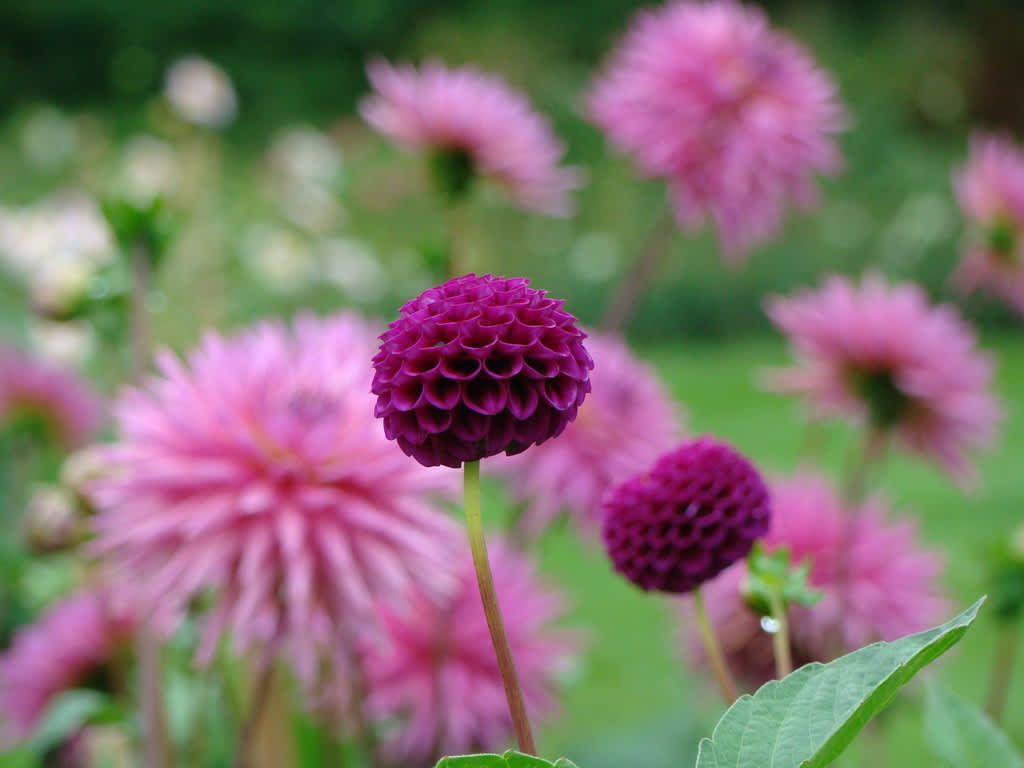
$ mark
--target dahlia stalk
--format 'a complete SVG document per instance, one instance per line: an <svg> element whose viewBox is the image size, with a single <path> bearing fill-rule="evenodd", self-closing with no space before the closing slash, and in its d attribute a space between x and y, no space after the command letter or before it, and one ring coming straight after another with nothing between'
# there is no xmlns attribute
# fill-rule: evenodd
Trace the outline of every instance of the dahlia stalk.
<svg viewBox="0 0 1024 768"><path fill-rule="evenodd" d="M480 504L479 460L501 453L514 455L559 435L574 418L590 390L589 372L594 364L582 342L587 335L577 327L575 318L561 308L565 301L548 298L545 291L531 288L527 279L468 274L428 290L402 307L398 317L381 337L381 346L375 358L372 391L377 396L376 415L383 419L385 435L424 466L446 466L463 469L467 528L481 598L520 749L533 755L536 751L522 692L497 598L485 542Z"/></svg>

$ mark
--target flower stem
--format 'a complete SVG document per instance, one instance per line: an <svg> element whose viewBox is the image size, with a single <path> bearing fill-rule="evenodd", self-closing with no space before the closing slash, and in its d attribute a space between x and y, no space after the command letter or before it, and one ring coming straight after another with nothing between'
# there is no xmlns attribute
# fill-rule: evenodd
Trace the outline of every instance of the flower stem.
<svg viewBox="0 0 1024 768"><path fill-rule="evenodd" d="M453 201L448 204L446 214L446 221L448 232L448 246L444 266L446 280L461 276L469 271L467 224L466 209L468 205L466 201Z"/></svg>
<svg viewBox="0 0 1024 768"><path fill-rule="evenodd" d="M719 644L713 627L708 617L701 588L699 586L694 592L693 596L696 618L705 649L720 690L727 704L731 704L737 697L737 689Z"/></svg>
<svg viewBox="0 0 1024 768"><path fill-rule="evenodd" d="M235 757L235 768L244 768L249 764L248 760L252 748L252 744L256 730L262 718L270 696L274 670L272 660L265 659L258 665L247 714L240 729L238 745Z"/></svg>
<svg viewBox="0 0 1024 768"><path fill-rule="evenodd" d="M634 312L636 305L661 263L668 249L670 239L676 228L675 221L668 205L664 203L656 216L654 224L629 267L627 273L619 283L601 324L605 331L620 332L626 327Z"/></svg>
<svg viewBox="0 0 1024 768"><path fill-rule="evenodd" d="M843 488L842 496L846 505L852 507L858 507L865 499L868 489L868 480L871 473L881 462L884 457L888 441L888 432L874 427L868 427L860 452L851 463Z"/></svg>
<svg viewBox="0 0 1024 768"><path fill-rule="evenodd" d="M998 634L986 704L986 710L994 722L999 723L1003 716L1010 688L1011 677L1017 651L1020 641L1020 629L1019 624L1015 622L1001 627Z"/></svg>
<svg viewBox="0 0 1024 768"><path fill-rule="evenodd" d="M468 536L475 570L486 619L504 687L509 710L516 734L519 751L536 756L536 747L526 711L524 699L508 641L495 589L487 552L481 513L480 492L480 470L478 461L464 463L464 502Z"/></svg>
<svg viewBox="0 0 1024 768"><path fill-rule="evenodd" d="M770 597L772 617L777 623L776 630L772 637L777 679L781 679L793 672L793 664L789 636L787 611L779 595L773 592Z"/></svg>

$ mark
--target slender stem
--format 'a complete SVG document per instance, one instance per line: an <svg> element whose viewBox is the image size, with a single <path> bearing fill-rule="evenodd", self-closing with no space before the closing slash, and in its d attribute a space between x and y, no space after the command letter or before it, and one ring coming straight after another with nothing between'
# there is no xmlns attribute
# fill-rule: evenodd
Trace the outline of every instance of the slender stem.
<svg viewBox="0 0 1024 768"><path fill-rule="evenodd" d="M708 617L701 588L697 587L693 594L694 607L699 630L719 688L727 704L731 704L737 697L737 688L721 650L713 627Z"/></svg>
<svg viewBox="0 0 1024 768"><path fill-rule="evenodd" d="M273 662L265 658L258 667L247 713L240 729L238 744L235 757L235 768L245 768L248 764L253 739L263 715L270 697L274 673Z"/></svg>
<svg viewBox="0 0 1024 768"><path fill-rule="evenodd" d="M144 373L151 350L151 334L149 313L147 303L151 280L151 270L150 255L142 244L134 247L129 255L132 279L131 287L130 328L132 355L132 377L137 382Z"/></svg>
<svg viewBox="0 0 1024 768"><path fill-rule="evenodd" d="M147 768L171 768L172 764L170 744L165 725L166 721L161 676L161 645L159 637L146 625L140 628L137 638L137 651L139 662L140 705L143 725L143 745L144 763Z"/></svg>
<svg viewBox="0 0 1024 768"><path fill-rule="evenodd" d="M783 679L793 671L793 663L789 635L787 610L778 594L772 593L770 597L772 617L778 624L772 637L777 679Z"/></svg>
<svg viewBox="0 0 1024 768"><path fill-rule="evenodd" d="M468 244L466 214L467 202L456 202L448 203L446 214L446 219L448 234L448 244L444 267L447 280L464 275L468 270Z"/></svg>
<svg viewBox="0 0 1024 768"><path fill-rule="evenodd" d="M1012 672L1018 647L1021 640L1019 622L1014 622L1000 628L994 655L986 706L986 710L996 724L1000 722L1004 713L1010 688Z"/></svg>
<svg viewBox="0 0 1024 768"><path fill-rule="evenodd" d="M850 507L858 507L864 500L867 494L869 477L871 473L880 463L884 457L888 441L888 432L874 427L868 427L859 453L852 461L845 480L842 493L845 504Z"/></svg>
<svg viewBox="0 0 1024 768"><path fill-rule="evenodd" d="M340 629L349 683L350 697L348 714L354 727L356 740L368 765L375 766L380 765L380 757L374 727L367 716L364 706L367 699L368 688L360 658L358 647L358 639L353 628L346 623Z"/></svg>
<svg viewBox="0 0 1024 768"><path fill-rule="evenodd" d="M518 678L495 589L487 552L481 513L479 461L464 463L464 502L468 536L483 607L504 687L509 710L514 727L520 752L536 756L536 748L529 722L521 687Z"/></svg>
<svg viewBox="0 0 1024 768"><path fill-rule="evenodd" d="M660 265L668 249L669 240L676 230L676 225L668 204L663 204L650 231L624 277L619 283L607 310L601 325L604 330L616 332L624 329L632 317L638 301Z"/></svg>

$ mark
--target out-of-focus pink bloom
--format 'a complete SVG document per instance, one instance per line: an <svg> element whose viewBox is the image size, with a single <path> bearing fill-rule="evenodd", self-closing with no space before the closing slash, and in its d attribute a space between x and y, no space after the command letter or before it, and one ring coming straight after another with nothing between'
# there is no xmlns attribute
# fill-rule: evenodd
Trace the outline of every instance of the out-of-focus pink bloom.
<svg viewBox="0 0 1024 768"><path fill-rule="evenodd" d="M955 281L966 291L985 289L1024 314L1024 151L1006 137L980 133L972 136L967 164L954 175L954 188L962 211L975 230L964 252L963 258L954 276Z"/></svg>
<svg viewBox="0 0 1024 768"><path fill-rule="evenodd" d="M10 648L0 658L0 741L25 739L33 733L52 700L64 691L89 683L90 679L102 676L105 667L129 639L134 629L134 622L125 610L113 608L110 594L103 588L92 588L80 592L54 605L34 624L19 630Z"/></svg>
<svg viewBox="0 0 1024 768"><path fill-rule="evenodd" d="M368 76L376 93L363 102L360 110L369 124L382 134L408 148L427 151L456 163L452 171L461 173L466 184L474 174L492 179L521 207L553 215L567 215L573 209L568 194L582 183L577 169L558 167L565 150L546 120L535 112L525 97L497 78L470 67L450 69L437 61L428 61L418 70L410 66L395 67L383 60L375 60L368 65Z"/></svg>
<svg viewBox="0 0 1024 768"><path fill-rule="evenodd" d="M430 765L442 755L496 750L508 741L512 728L501 677L485 619L470 554L466 547L457 561L457 583L439 603L414 593L405 612L386 605L380 608L385 638L366 643L364 654L369 710L374 717L394 724L385 737L385 751L403 765ZM553 705L552 691L558 672L577 653L578 639L573 633L548 626L565 612L561 595L541 582L531 561L496 540L489 545L495 585L528 710L534 718L551 712Z"/></svg>
<svg viewBox="0 0 1024 768"><path fill-rule="evenodd" d="M447 472L426 470L407 458L383 434L373 414L369 361L375 346L373 332L356 315L340 314L324 320L301 314L290 329L277 322L266 322L227 340L211 332L184 363L166 351L158 357L159 374L122 397L116 409L122 438L105 452L111 469L96 481L92 491L97 507L98 551L108 555L124 583L136 586L141 608L168 632L175 627L194 596L210 588L217 592L211 614L206 620L198 660L208 661L222 633L230 632L239 651L282 652L294 665L301 679L311 683L325 651L336 647L354 622L371 617L376 599L403 596L412 578L429 593L445 586L454 525L431 500L432 493L449 487Z"/></svg>
<svg viewBox="0 0 1024 768"><path fill-rule="evenodd" d="M96 435L103 417L103 404L85 382L75 375L28 356L10 347L0 345L0 430L18 425L42 427L47 437L65 450L80 446Z"/></svg>
<svg viewBox="0 0 1024 768"><path fill-rule="evenodd" d="M586 346L596 364L591 376L592 392L580 408L576 418L561 435L514 457L493 462L492 467L508 479L513 498L524 506L521 520L525 534L536 536L562 513L566 513L586 530L593 530L601 521L601 498L611 486L645 469L678 441L682 432L676 410L669 395L651 367L638 360L619 336L590 333Z"/></svg>
<svg viewBox="0 0 1024 768"><path fill-rule="evenodd" d="M869 499L858 509L844 508L834 488L822 476L806 473L772 483L773 514L771 528L764 540L767 551L788 547L793 562L811 561L810 584L824 595L814 607L792 606L789 616L795 663L823 662L877 640L891 640L933 626L948 610L939 582L942 568L942 556L918 543L914 522L889 522L886 503L878 498ZM772 637L762 630L759 617L744 603L740 590L747 573L746 563L738 563L704 586L706 606L732 670L748 683L759 684L774 676ZM684 609L684 638L688 656L703 662L703 649L688 603Z"/></svg>
<svg viewBox="0 0 1024 768"><path fill-rule="evenodd" d="M966 452L990 442L1000 419L1000 409L991 391L992 363L977 348L975 334L950 305L931 306L919 286L912 284L888 285L879 275L869 275L859 285L846 277L830 276L820 289L768 300L767 311L776 326L788 335L798 361L795 366L775 373L770 384L777 390L806 396L815 416L840 415L868 423L872 428L893 433L911 450L936 461L964 482L972 480L973 469Z"/></svg>
<svg viewBox="0 0 1024 768"><path fill-rule="evenodd" d="M726 0L691 2L677 1L640 12L597 80L589 96L589 114L614 145L631 156L645 175L667 178L677 219L683 227L697 227L708 214L714 221L726 256L740 262L750 246L773 235L789 202L810 207L816 198L812 174L835 172L842 162L832 137L845 123L833 81L795 41L772 29L761 10Z"/></svg>

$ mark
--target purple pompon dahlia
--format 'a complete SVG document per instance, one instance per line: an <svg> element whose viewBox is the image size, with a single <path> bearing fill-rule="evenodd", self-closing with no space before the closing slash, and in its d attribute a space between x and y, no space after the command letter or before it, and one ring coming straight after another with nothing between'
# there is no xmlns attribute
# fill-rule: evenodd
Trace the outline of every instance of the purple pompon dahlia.
<svg viewBox="0 0 1024 768"><path fill-rule="evenodd" d="M699 225L707 215L713 219L726 255L739 262L752 244L767 239L777 229L786 205L793 201L807 208L817 199L812 174L836 172L842 162L832 136L843 127L844 119L833 81L797 43L773 29L760 9L725 0L685 2L677 1L640 12L589 94L589 114L612 143L632 157L645 175L667 179L677 220L688 229Z"/></svg>
<svg viewBox="0 0 1024 768"><path fill-rule="evenodd" d="M768 531L771 515L770 493L754 465L728 445L705 437L684 444L659 458L650 471L636 476L609 492L604 501L603 541L616 570L642 589L676 593L688 593L748 554L755 540Z"/></svg>
<svg viewBox="0 0 1024 768"><path fill-rule="evenodd" d="M983 289L998 297L1024 316L1024 150L1005 137L985 134L971 136L969 155L966 164L954 177L955 192L962 211L971 224L972 232L962 260L954 276L956 283L965 291Z"/></svg>
<svg viewBox="0 0 1024 768"><path fill-rule="evenodd" d="M583 344L586 334L577 327L575 317L561 309L565 301L548 298L546 291L530 288L528 279L468 274L428 290L406 304L381 338L381 346L373 361L375 372L371 391L377 396L376 415L383 419L385 434L423 465L456 467L500 453L513 455L560 434L575 417L590 389L589 372L594 364Z"/></svg>
<svg viewBox="0 0 1024 768"><path fill-rule="evenodd" d="M508 479L513 498L524 505L521 520L523 533L530 537L536 536L562 514L567 513L581 528L591 531L601 523L601 498L613 485L648 467L662 454L676 445L682 433L676 406L653 369L636 358L622 339L615 335L591 334L586 345L596 363L591 376L592 390L573 421L560 437L524 453L491 464L491 469Z"/></svg>
<svg viewBox="0 0 1024 768"><path fill-rule="evenodd" d="M492 750L509 741L512 731L500 670L494 653L468 547L456 559L457 580L441 601L431 601L415 593L404 612L391 606L382 606L383 639L367 642L363 653L370 715L386 725L383 748L395 765L431 765L443 755ZM532 561L498 540L488 543L494 578L526 704L533 718L551 714L558 677L578 653L579 639L575 632L551 626L566 613L563 596L540 580Z"/></svg>
<svg viewBox="0 0 1024 768"><path fill-rule="evenodd" d="M292 664L303 682L315 682L319 662L341 644L354 624L372 618L377 599L401 599L413 579L428 591L442 589L451 577L446 566L458 529L436 502L436 494L450 491L451 473L427 470L408 460L382 433L373 413L368 360L374 347L374 332L355 314L341 313L324 319L303 313L288 327L278 322L265 322L228 339L210 332L184 362L167 351L158 356L158 374L121 397L117 410L121 440L104 451L110 470L96 480L91 491L96 508L97 550L107 556L121 584L131 585L141 608L163 631L174 631L198 594L210 594L210 613L204 617L197 661L209 661L221 638L229 633L238 652L277 652Z"/></svg>
<svg viewBox="0 0 1024 768"><path fill-rule="evenodd" d="M11 347L0 345L0 432L9 429L41 432L43 437L64 450L70 450L80 446L96 436L103 419L103 405L100 399L83 380L71 373L30 357Z"/></svg>
<svg viewBox="0 0 1024 768"><path fill-rule="evenodd" d="M913 521L891 522L886 502L877 497L868 499L857 509L845 508L832 484L818 474L805 473L771 483L773 510L771 526L763 541L768 552L787 547L794 562L810 561L809 585L823 592L823 598L813 606L792 606L789 616L794 659L797 666L814 661L823 662L877 640L890 640L931 627L947 614L948 605L942 594L941 575L944 560L938 552L921 545ZM747 573L746 563L737 563L708 585L704 595L707 611L731 668L744 682L756 687L774 676L772 637L761 629L759 616L748 608L739 591ZM684 651L689 658L701 664L707 660L688 600L682 610Z"/></svg>
<svg viewBox="0 0 1024 768"><path fill-rule="evenodd" d="M552 215L567 216L573 208L568 194L582 184L578 169L558 167L565 150L546 120L534 111L526 98L497 78L470 67L451 69L436 61L429 61L418 71L411 66L395 67L382 60L370 62L367 74L376 93L361 104L362 115L374 129L407 148L429 152L435 179L449 198L458 199L466 193L477 176L489 179L504 189L520 207Z"/></svg>
<svg viewBox="0 0 1024 768"><path fill-rule="evenodd" d="M951 305L932 306L919 286L911 284L890 285L880 275L868 275L860 285L845 277L829 277L820 289L803 292L787 298L770 298L766 311L777 327L788 335L798 361L795 366L773 373L768 385L779 391L805 396L814 417L843 416L896 436L913 452L936 461L964 484L970 484L974 473L967 452L990 443L1000 420L1000 409L992 392L993 365L977 348L975 334Z"/></svg>
<svg viewBox="0 0 1024 768"><path fill-rule="evenodd" d="M119 651L128 649L135 624L127 611L112 608L111 594L101 588L91 588L67 598L49 608L37 622L18 631L10 648L0 656L0 742L25 740L34 732L53 699L64 691L102 680Z"/></svg>

